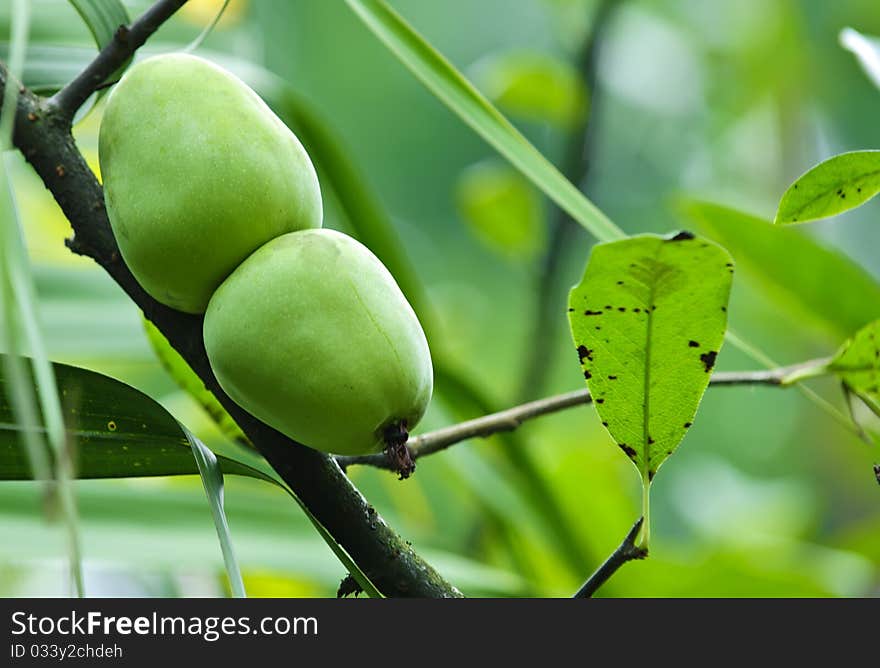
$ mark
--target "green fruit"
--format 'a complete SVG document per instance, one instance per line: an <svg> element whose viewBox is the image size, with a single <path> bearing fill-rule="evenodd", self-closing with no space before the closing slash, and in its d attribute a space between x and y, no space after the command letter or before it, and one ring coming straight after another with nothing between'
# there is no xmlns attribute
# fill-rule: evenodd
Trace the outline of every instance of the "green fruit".
<svg viewBox="0 0 880 668"><path fill-rule="evenodd" d="M219 287L209 303L204 323L204 339L209 361L223 390L246 411L290 437L315 449L343 454L359 454L381 450L385 430L399 424L412 429L420 420L432 395L433 377L429 348L418 319L387 269L366 247L342 233L322 229L289 233L267 243L245 260Z"/></svg>
<svg viewBox="0 0 880 668"><path fill-rule="evenodd" d="M319 185L312 163L298 139L247 85L214 64L188 54L169 54L150 58L130 68L110 95L100 128L99 155L108 215L123 258L142 287L155 299L180 311L202 313L215 289L242 261L265 242L290 231L321 227L322 207Z"/></svg>

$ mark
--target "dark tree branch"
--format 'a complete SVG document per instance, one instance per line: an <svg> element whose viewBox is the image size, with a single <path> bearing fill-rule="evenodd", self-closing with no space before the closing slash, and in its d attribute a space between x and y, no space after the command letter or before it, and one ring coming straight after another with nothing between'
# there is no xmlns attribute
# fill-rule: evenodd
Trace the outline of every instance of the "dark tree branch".
<svg viewBox="0 0 880 668"><path fill-rule="evenodd" d="M537 278L538 286L527 358L517 398L521 402L541 395L552 357L553 344L558 328L560 267L567 250L579 247L574 241L580 228L563 209L557 207L551 224L547 249L542 259ZM621 0L602 0L594 12L592 24L581 48L577 64L590 97L588 108L569 133L565 154L562 160L561 172L575 185L584 190L595 155L598 132L598 88L596 84L599 53L603 34Z"/></svg>
<svg viewBox="0 0 880 668"><path fill-rule="evenodd" d="M296 443L261 422L236 405L220 388L208 362L202 337L202 318L166 308L145 293L122 261L106 214L102 188L77 148L71 134L70 115L80 101L135 49L133 45L143 41L181 2L158 1L148 13L150 20L140 19L132 26L141 25L136 39L126 42L121 39L97 57L103 64L88 67L89 78L77 77L78 84L65 95L51 103L22 87L15 116L14 143L50 190L71 224L75 236L67 242L72 251L93 258L116 281L192 367L257 448L326 529L342 545L381 592L387 596L454 597L462 595L449 584L385 523L329 456ZM0 94L9 79L6 67L0 62Z"/></svg>
<svg viewBox="0 0 880 668"><path fill-rule="evenodd" d="M592 399L587 388L526 403L512 408L447 427L411 438L407 444L413 460L441 451L457 443L476 437L487 437L497 433L514 430L526 421L573 407L590 403ZM710 386L755 385L786 386L790 380L800 377L801 372L823 368L829 359L817 359L789 366L757 371L725 372L715 372L710 381ZM353 465L369 465L381 469L395 470L385 453L355 456L337 456L337 462L344 468Z"/></svg>
<svg viewBox="0 0 880 668"><path fill-rule="evenodd" d="M634 544L643 523L643 518L639 518L630 530L621 544L595 572L591 575L580 589L574 594L573 598L589 598L622 566L629 561L643 559L648 556L648 549L638 547Z"/></svg>
<svg viewBox="0 0 880 668"><path fill-rule="evenodd" d="M112 40L102 49L94 60L75 78L48 100L48 108L57 110L61 117L72 118L75 113L96 90L134 54L158 28L174 14L188 0L158 0L129 26L119 26Z"/></svg>

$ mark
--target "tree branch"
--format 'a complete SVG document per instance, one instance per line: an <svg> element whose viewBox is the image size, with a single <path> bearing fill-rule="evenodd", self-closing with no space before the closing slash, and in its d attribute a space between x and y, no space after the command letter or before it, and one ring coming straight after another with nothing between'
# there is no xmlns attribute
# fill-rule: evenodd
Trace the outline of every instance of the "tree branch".
<svg viewBox="0 0 880 668"><path fill-rule="evenodd" d="M188 0L158 0L129 26L120 25L116 31L113 38L81 73L48 100L48 108L55 110L63 117L72 118L75 113L96 90L134 54L158 28L174 14Z"/></svg>
<svg viewBox="0 0 880 668"><path fill-rule="evenodd" d="M116 281L192 367L257 448L325 528L340 543L381 592L387 596L454 597L461 595L384 522L329 456L295 442L262 423L235 404L221 389L209 365L202 337L202 317L179 312L162 305L145 293L122 261L106 213L102 188L77 148L71 133L71 111L114 65L124 61L158 24L184 2L158 1L135 25L144 25L135 40L113 42L112 55L103 51L98 57L104 64L87 68L93 75L76 77L81 82L52 104L21 86L15 120L14 143L47 186L70 222L76 236L66 243L74 252L93 258ZM8 71L0 62L0 94L7 83Z"/></svg>
<svg viewBox="0 0 880 668"><path fill-rule="evenodd" d="M476 437L487 437L496 433L515 430L525 421L580 405L591 403L592 399L587 388L530 402L502 411L484 416L411 438L407 444L413 460L441 451L457 443ZM787 386L794 379L805 378L804 371L823 367L829 360L822 358L775 369L734 372L715 372L710 381L710 386L755 385ZM353 465L368 465L379 468L394 470L384 453L355 456L339 456L335 459L344 468Z"/></svg>
<svg viewBox="0 0 880 668"><path fill-rule="evenodd" d="M621 544L595 572L591 575L580 589L574 594L573 598L589 598L622 566L629 561L643 559L648 556L648 550L635 546L635 541L643 522L643 518L639 518L630 530Z"/></svg>

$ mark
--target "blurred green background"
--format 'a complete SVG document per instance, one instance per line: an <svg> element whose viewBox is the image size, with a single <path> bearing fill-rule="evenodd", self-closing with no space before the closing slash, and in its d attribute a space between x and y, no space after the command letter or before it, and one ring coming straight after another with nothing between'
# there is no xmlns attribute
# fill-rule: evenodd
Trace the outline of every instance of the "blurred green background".
<svg viewBox="0 0 880 668"><path fill-rule="evenodd" d="M771 219L784 188L811 165L841 151L876 147L880 94L837 40L843 26L880 35L880 12L874 0L697 0L619 1L602 25L595 91L583 92L576 63L599 3L586 0L393 0L393 6L499 105L550 160L562 164L580 114L592 110L587 195L628 233L665 232L688 225L674 206L680 196L707 198ZM533 328L541 267L557 212L409 74L339 0L233 0L223 20L198 52L205 57L256 63L284 78L332 127L386 210L424 286L438 323L434 336L452 366L502 409L527 398L583 387L562 308L568 287L579 279L592 242L583 231L573 231L553 270L552 342L536 353ZM870 470L877 455L794 390L716 387L707 392L694 428L654 482L651 558L623 568L600 592L612 596L863 596L880 594L880 492ZM416 475L404 483L385 472L352 468L350 476L387 521L468 596L568 596L614 548L640 513L638 474L602 429L591 407L582 407L527 423L517 434L547 488L536 490L503 455L502 440L474 441L420 461ZM196 477L77 482L87 594L97 596L226 596L222 559L201 484ZM172 382L150 350L137 310L98 267L64 249L68 225L47 191L19 157L15 163L15 185L40 296L40 311L52 359L91 368L129 383L156 398L210 445L222 438L199 407ZM282 491L254 480L228 477L225 508L249 595L332 596L345 572L299 510ZM64 595L67 591L62 527L45 521L35 484L0 482L0 596ZM765 284L758 267L739 270L730 311L732 326L783 364L832 353L845 337L813 322ZM806 232L830 247L838 247L880 280L880 201L834 220L817 223ZM89 32L65 0L34 1L31 43L91 47ZM173 51L195 38L222 2L194 0L151 39L148 52ZM459 395L438 393L420 430L428 430L480 414ZM76 127L78 144L96 169L100 106ZM722 370L755 368L755 364L728 344L718 360ZM532 355L547 375L543 385L521 387ZM325 226L345 229L337 204L328 197ZM818 382L815 388L839 403L836 385ZM9 8L1 7L0 34L9 33ZM560 548L559 531L567 534L576 553ZM561 521L548 521L547 504L560 508ZM134 17L150 3L125 2ZM799 257L779 256L777 263L799 263Z"/></svg>

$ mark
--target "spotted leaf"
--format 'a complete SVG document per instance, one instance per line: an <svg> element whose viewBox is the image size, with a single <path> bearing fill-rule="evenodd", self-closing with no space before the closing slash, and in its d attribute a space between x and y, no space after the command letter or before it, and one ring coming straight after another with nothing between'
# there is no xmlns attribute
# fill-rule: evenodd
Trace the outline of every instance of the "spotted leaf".
<svg viewBox="0 0 880 668"><path fill-rule="evenodd" d="M638 468L646 488L661 464L674 451L693 421L699 403L706 388L726 330L728 300L732 281L733 262L726 249L684 231L673 236L642 235L594 247L581 283L570 290L569 317L572 334L587 383L600 418L616 442Z"/></svg>
<svg viewBox="0 0 880 668"><path fill-rule="evenodd" d="M834 216L859 206L871 199L880 191L880 150L866 150L844 153L833 157L813 167L794 182L782 197L775 219L776 224L801 223Z"/></svg>

